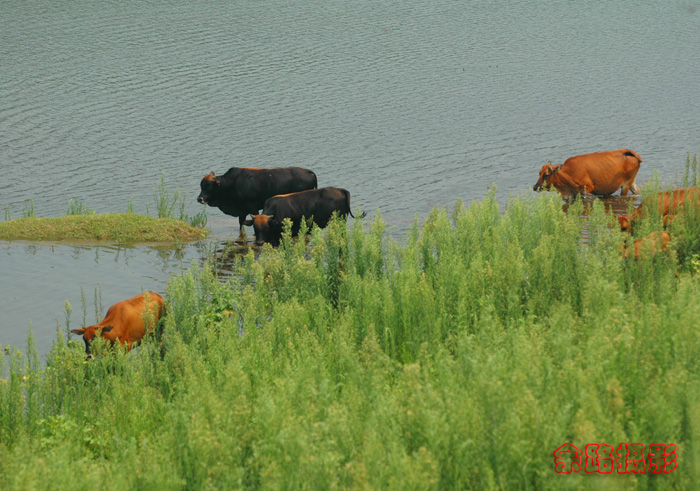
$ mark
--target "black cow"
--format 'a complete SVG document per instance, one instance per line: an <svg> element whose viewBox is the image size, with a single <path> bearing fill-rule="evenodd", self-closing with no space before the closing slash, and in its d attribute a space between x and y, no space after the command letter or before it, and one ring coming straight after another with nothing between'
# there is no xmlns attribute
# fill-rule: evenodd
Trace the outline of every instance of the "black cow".
<svg viewBox="0 0 700 491"><path fill-rule="evenodd" d="M283 221L286 217L292 221L292 235L297 235L303 219L311 217L316 225L323 228L327 225L334 211L344 218L349 214L355 218L350 209L350 194L346 189L331 187L326 187L318 189L283 195L275 196L266 200L263 213L259 215L252 215L252 220L246 220L245 225L253 225L255 231L256 245L261 245L265 242L269 242L274 246L278 245L281 238ZM363 213L359 218L363 218L367 213Z"/></svg>
<svg viewBox="0 0 700 491"><path fill-rule="evenodd" d="M197 199L199 203L219 208L223 213L239 218L239 223L241 230L248 214L256 214L263 208L267 199L276 195L298 192L317 188L317 179L315 173L309 170L297 167L289 167L265 169L247 168L234 168L229 169L222 177L216 177L213 171L203 178L200 184L202 190Z"/></svg>

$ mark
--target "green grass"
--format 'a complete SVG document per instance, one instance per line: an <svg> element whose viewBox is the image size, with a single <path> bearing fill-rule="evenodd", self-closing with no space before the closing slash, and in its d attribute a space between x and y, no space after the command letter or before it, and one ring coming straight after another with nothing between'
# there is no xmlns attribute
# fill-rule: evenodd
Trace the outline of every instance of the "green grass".
<svg viewBox="0 0 700 491"><path fill-rule="evenodd" d="M0 223L0 240L53 241L71 241L78 240L119 242L126 243L168 242L201 238L206 235L206 231L180 220L169 218L157 218L129 213L123 214L111 213L109 214L73 214L61 217L47 218L39 218L35 217L16 219Z"/></svg>
<svg viewBox="0 0 700 491"><path fill-rule="evenodd" d="M65 215L85 215L94 214L95 210L91 209L85 205L81 199L74 199L69 199L68 209Z"/></svg>
<svg viewBox="0 0 700 491"><path fill-rule="evenodd" d="M185 213L185 199L179 187L173 191L165 184L165 176L161 175L158 188L153 188L153 196L157 218L150 217L149 207L147 203L145 216L133 213L133 199L130 199L126 213L97 214L79 198L69 198L66 216L54 218L36 218L33 200L26 200L22 219L13 220L9 206L5 208L5 222L0 223L0 240L51 241L104 241L126 243L174 242L178 245L181 241L204 238L208 233L205 229L207 222L206 209L191 217ZM179 219L172 211L179 205Z"/></svg>
<svg viewBox="0 0 700 491"><path fill-rule="evenodd" d="M162 173L158 188L152 188L156 214L160 218L175 218L174 208L179 205L179 219L187 222L194 227L200 228L204 228L207 223L206 207L192 217L187 216L185 212L185 200L180 188L176 188L173 192L165 183L165 175ZM147 204L147 215L150 207ZM130 202L129 209L132 207Z"/></svg>
<svg viewBox="0 0 700 491"><path fill-rule="evenodd" d="M0 388L0 489L254 489L692 489L700 480L699 437L700 427L700 282L695 268L679 264L674 249L643 261L620 259L623 237L597 202L583 223L580 201L565 214L555 193L511 201L503 214L492 192L482 201L433 211L421 226L417 220L400 243L390 238L380 215L368 222L332 222L325 231L313 230L308 243L284 238L278 250L266 246L257 260L252 250L236 264L236 274L224 284L207 265L173 277L168 286L162 352L153 339L131 354L116 352L85 364L82 342L67 341L62 327L44 366L39 363L31 331L25 353L9 347ZM666 475L556 475L552 452L567 441L582 449L589 443L676 443L678 469ZM590 240L582 244L584 225Z"/></svg>

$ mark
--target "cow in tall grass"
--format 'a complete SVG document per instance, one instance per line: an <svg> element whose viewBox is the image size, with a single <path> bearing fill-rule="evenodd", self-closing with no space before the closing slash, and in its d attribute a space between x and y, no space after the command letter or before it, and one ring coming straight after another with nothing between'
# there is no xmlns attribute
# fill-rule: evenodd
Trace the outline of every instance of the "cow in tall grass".
<svg viewBox="0 0 700 491"><path fill-rule="evenodd" d="M622 231L631 231L634 223L651 214L655 205L659 216L663 218L664 223L664 227L680 212L681 208L692 202L697 202L700 191L696 185L695 187L683 188L662 192L644 199L640 205L636 207L629 216L622 215L617 217Z"/></svg>
<svg viewBox="0 0 700 491"><path fill-rule="evenodd" d="M129 350L135 345L139 344L148 331L154 330L164 312L164 300L162 296L156 293L148 291L126 300L116 303L109 308L104 319L97 324L71 330L71 333L82 336L84 341L86 354L88 359L93 358L92 342L98 335L113 345L117 340L121 345L126 344Z"/></svg>
<svg viewBox="0 0 700 491"><path fill-rule="evenodd" d="M621 246L622 258L628 258L633 254L634 259L644 259L645 257L649 257L666 250L670 241L670 237L669 233L665 231L659 232L658 231L650 234L633 242L632 247L629 247L625 244Z"/></svg>

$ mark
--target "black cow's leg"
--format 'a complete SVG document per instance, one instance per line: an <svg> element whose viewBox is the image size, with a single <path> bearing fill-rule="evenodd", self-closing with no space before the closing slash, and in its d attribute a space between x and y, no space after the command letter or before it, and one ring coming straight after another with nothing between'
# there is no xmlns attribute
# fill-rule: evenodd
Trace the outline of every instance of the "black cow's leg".
<svg viewBox="0 0 700 491"><path fill-rule="evenodd" d="M246 233L244 227L244 222L246 218L246 214L243 214L238 217L239 219L239 233L238 237L233 241L236 243L241 244L246 242Z"/></svg>

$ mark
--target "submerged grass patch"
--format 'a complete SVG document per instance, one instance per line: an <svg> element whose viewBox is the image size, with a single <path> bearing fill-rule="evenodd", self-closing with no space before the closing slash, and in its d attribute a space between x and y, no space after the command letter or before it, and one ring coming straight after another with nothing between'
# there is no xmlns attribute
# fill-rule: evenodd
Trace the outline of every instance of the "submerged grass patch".
<svg viewBox="0 0 700 491"><path fill-rule="evenodd" d="M31 217L12 220L0 223L0 240L54 241L73 240L89 240L119 242L166 242L202 238L206 235L206 230L192 226L184 221L170 218L159 218L129 213L111 213L109 214L75 214L52 218L41 218Z"/></svg>
<svg viewBox="0 0 700 491"><path fill-rule="evenodd" d="M237 262L233 277L223 284L210 266L198 267L170 279L161 348L153 339L130 353L116 352L85 364L83 347L59 330L45 367L39 363L31 331L26 353L8 348L0 381L0 489L144 489L692 489L700 479L700 302L700 276L680 267L672 250L641 262L620 258L621 235L597 202L582 223L579 201L564 215L558 195L512 200L502 214L493 193L481 202L434 210L421 226L417 221L401 243L390 238L379 215L369 223L333 221L325 231L313 230L309 241L284 239L278 250L265 246L257 260L251 251ZM624 442L675 444L678 468L669 474L555 474L553 451L565 443L618 445Z"/></svg>

